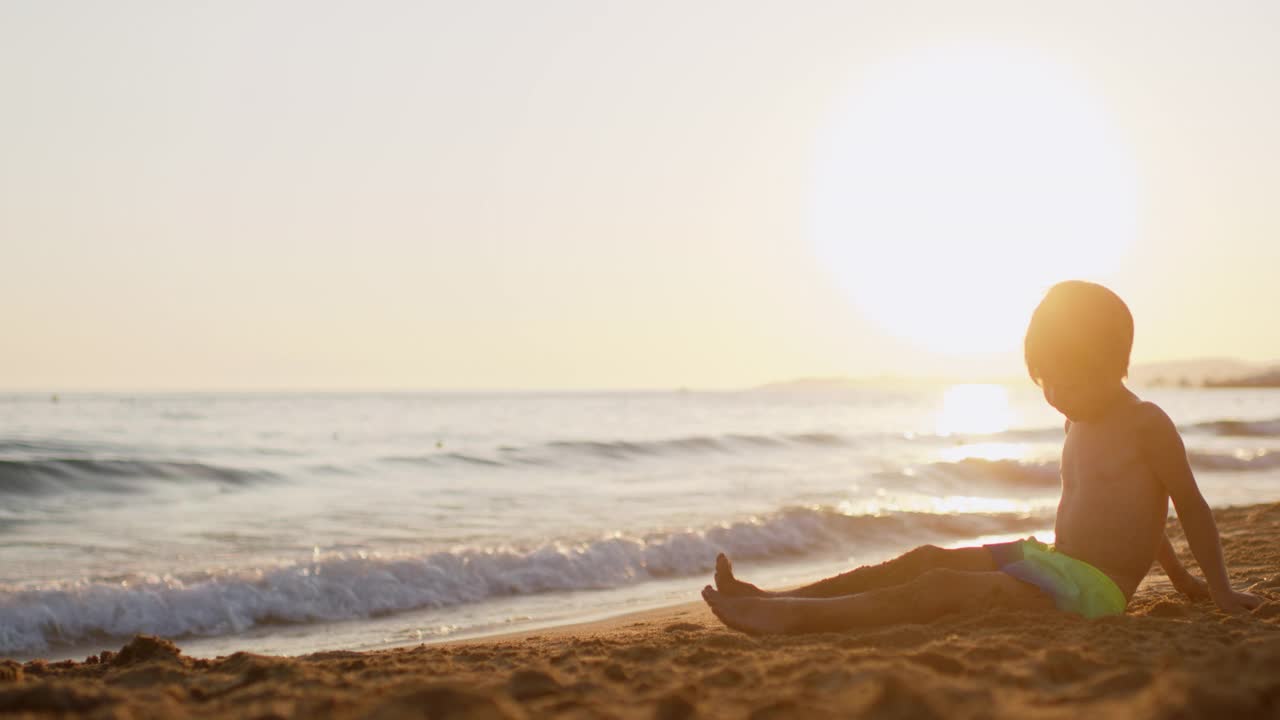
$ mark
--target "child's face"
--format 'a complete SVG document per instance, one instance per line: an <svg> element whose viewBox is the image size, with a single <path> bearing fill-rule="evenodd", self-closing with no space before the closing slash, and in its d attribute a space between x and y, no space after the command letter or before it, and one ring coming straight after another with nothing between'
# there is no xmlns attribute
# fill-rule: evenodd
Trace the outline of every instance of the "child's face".
<svg viewBox="0 0 1280 720"><path fill-rule="evenodd" d="M1114 397L1117 389L1123 386L1118 380L1098 381L1096 375L1084 372L1053 368L1042 376L1039 382L1046 401L1073 422L1086 421L1097 418L1105 411L1108 404Z"/></svg>

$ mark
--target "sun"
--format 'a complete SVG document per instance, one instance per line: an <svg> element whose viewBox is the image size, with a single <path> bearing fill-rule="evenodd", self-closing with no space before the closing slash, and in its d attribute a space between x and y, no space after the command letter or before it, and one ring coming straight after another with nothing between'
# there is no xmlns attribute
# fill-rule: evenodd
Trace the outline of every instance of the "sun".
<svg viewBox="0 0 1280 720"><path fill-rule="evenodd" d="M895 58L867 67L818 137L809 227L818 259L863 314L885 330L925 348L950 354L1011 350L1020 342L1031 310L1050 284L1068 278L1100 279L1114 270L1137 232L1138 201L1135 163L1100 99L1072 69L1026 50L952 45Z"/></svg>

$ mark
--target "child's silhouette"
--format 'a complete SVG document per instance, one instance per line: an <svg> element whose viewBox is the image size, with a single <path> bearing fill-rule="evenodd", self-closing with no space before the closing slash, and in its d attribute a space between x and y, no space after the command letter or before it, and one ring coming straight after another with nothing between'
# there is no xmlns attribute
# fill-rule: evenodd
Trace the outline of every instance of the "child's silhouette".
<svg viewBox="0 0 1280 720"><path fill-rule="evenodd" d="M728 557L717 557L715 580L717 588L705 587L702 597L725 624L749 632L820 632L893 623L927 621L946 613L991 608L1058 609L1091 617L1121 613L1153 562L1158 560L1177 589L1191 597L1211 597L1223 611L1241 612L1259 605L1260 598L1230 588L1214 518L1196 484L1177 427L1160 408L1135 396L1124 384L1133 338L1133 319L1125 303L1108 288L1077 280L1054 285L1034 312L1025 339L1025 361L1031 377L1043 390L1046 401L1068 418L1061 462L1062 494L1055 521L1055 547L1031 540L955 549L922 546L882 565L865 567L788 592L767 592L735 578ZM1196 579L1179 563L1163 530L1171 498L1191 549L1208 582Z"/></svg>

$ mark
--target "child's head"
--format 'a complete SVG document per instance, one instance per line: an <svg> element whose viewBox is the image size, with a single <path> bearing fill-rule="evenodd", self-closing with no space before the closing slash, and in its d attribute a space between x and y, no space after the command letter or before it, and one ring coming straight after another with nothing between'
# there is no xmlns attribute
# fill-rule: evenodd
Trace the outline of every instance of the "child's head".
<svg viewBox="0 0 1280 720"><path fill-rule="evenodd" d="M1065 281L1052 287L1033 313L1025 339L1025 359L1028 371L1034 381L1045 390L1046 400L1073 420L1088 416L1100 400L1113 391L1127 374L1134 329L1132 316L1126 304L1112 291L1098 284L1080 281Z"/></svg>

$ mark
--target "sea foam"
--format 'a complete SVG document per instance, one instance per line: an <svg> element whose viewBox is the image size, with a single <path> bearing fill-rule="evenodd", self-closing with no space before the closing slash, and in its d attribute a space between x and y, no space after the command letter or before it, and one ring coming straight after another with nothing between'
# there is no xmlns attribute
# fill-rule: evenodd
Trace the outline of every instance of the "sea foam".
<svg viewBox="0 0 1280 720"><path fill-rule="evenodd" d="M549 543L533 548L468 548L395 557L341 553L277 567L185 577L147 577L124 582L86 581L0 589L0 653L15 654L143 633L172 637L192 635L214 636L242 632L258 625L359 619L416 609L452 606L501 597L561 591L613 588L654 578L684 577L710 573L719 551L743 560L793 557L840 550L866 552L868 548L1034 530L1049 522L1048 516L1032 514L956 514L894 513L879 515L847 515L828 508L792 508L769 515L702 529L688 529L637 537L607 537L580 543Z"/></svg>

